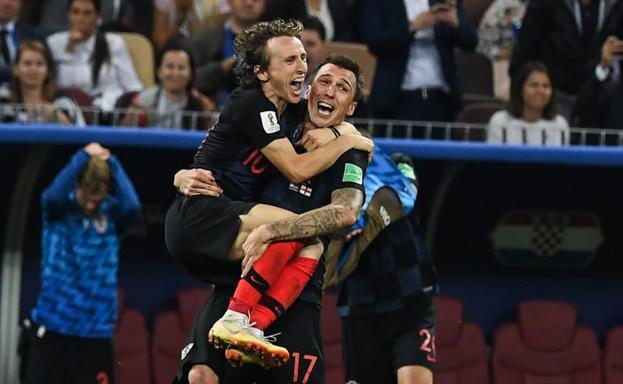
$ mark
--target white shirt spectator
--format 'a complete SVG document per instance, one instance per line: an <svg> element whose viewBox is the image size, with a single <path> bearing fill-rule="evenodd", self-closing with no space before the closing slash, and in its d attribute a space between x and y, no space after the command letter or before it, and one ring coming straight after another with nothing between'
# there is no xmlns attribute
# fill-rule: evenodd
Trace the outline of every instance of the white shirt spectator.
<svg viewBox="0 0 623 384"><path fill-rule="evenodd" d="M421 88L440 89L448 91L448 87L445 81L442 70L441 61L435 42L434 30L433 27L416 31L413 39L411 43L408 61L401 88L404 90L413 90ZM429 6L428 0L404 0L407 13L408 20L414 20L419 14L428 10Z"/></svg>
<svg viewBox="0 0 623 384"><path fill-rule="evenodd" d="M110 61L104 63L101 67L97 87L92 87L92 60L95 42L95 34L83 42L76 45L73 52L67 52L65 48L69 38L69 31L62 31L49 36L47 42L56 66L56 81L59 86L79 88L93 98L93 105L107 111L112 110L118 97L125 92L142 90L143 86L137 75L123 38L115 34L108 33L104 34L109 47Z"/></svg>
<svg viewBox="0 0 623 384"><path fill-rule="evenodd" d="M487 142L492 143L501 143L521 145L548 146L561 146L569 143L569 126L564 116L558 115L552 120L548 120L542 119L532 123L514 117L507 110L501 110L496 112L490 119L487 131Z"/></svg>

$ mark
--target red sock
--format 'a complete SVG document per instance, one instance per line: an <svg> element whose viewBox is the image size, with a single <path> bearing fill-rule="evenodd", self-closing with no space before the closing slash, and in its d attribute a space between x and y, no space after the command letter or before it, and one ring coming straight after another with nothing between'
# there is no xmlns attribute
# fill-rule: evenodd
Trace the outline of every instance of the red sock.
<svg viewBox="0 0 623 384"><path fill-rule="evenodd" d="M266 292L259 303L251 310L251 321L255 323L255 327L259 329L264 330L279 316L289 308L300 295L306 285L313 275L318 264L318 260L304 257L295 257L283 269L279 279Z"/></svg>
<svg viewBox="0 0 623 384"><path fill-rule="evenodd" d="M255 263L247 275L239 281L235 292L230 301L228 309L238 312L246 314L257 304L263 294L269 287L273 285L289 260L293 258L304 246L303 242L297 241L283 242L273 243L269 245L264 253Z"/></svg>

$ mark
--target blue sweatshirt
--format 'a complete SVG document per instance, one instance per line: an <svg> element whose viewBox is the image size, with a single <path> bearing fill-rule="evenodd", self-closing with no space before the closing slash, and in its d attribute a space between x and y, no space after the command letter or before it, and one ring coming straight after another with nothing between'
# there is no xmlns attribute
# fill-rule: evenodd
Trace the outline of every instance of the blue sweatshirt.
<svg viewBox="0 0 623 384"><path fill-rule="evenodd" d="M138 216L141 208L136 191L120 163L113 155L108 160L114 190L102 201L95 215L85 214L76 201L76 185L79 177L91 156L81 148L42 194L43 231L41 273L41 290L31 315L34 322L52 331L69 336L105 338L112 337L117 315L117 279L119 243L124 226Z"/></svg>

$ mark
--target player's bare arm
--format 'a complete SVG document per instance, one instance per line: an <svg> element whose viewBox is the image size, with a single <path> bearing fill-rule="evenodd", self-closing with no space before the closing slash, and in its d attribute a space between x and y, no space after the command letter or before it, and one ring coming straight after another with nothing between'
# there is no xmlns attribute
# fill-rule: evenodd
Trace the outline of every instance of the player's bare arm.
<svg viewBox="0 0 623 384"><path fill-rule="evenodd" d="M295 183L300 183L307 180L329 168L342 154L351 149L358 149L368 152L372 152L374 144L371 140L359 135L349 135L342 135L326 145L314 151L301 154L297 154L289 140L287 138L279 139L273 141L261 150L264 155L281 173L291 181Z"/></svg>
<svg viewBox="0 0 623 384"><path fill-rule="evenodd" d="M281 220L259 226L250 233L242 247L245 254L243 261L243 269L248 269L263 253L270 242L307 238L329 234L348 227L354 224L364 199L364 195L360 190L353 188L344 188L333 191L331 198L331 204L325 206L288 219Z"/></svg>

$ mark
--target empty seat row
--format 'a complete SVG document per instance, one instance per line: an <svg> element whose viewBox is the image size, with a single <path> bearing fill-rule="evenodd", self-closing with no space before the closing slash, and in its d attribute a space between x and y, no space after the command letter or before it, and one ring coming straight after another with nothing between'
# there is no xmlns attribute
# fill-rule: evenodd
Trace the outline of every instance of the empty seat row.
<svg viewBox="0 0 623 384"><path fill-rule="evenodd" d="M623 326L616 327L610 331L606 339L603 356L595 332L588 327L577 324L577 308L567 302L538 300L522 302L518 305L517 322L500 326L495 332L490 357L482 330L478 325L463 320L463 302L456 298L436 297L434 301L437 315L436 343L437 347L437 365L435 374L435 384L528 384L532 383L553 384L623 384ZM177 293L178 309L161 313L156 317L150 344L144 318L137 310L123 309L123 295L120 295L120 313L115 340L119 383L169 383L177 370L180 352L198 311L211 294L210 289L187 289ZM336 313L337 297L334 293L324 294L321 318L321 326L326 364L326 384L340 384L345 382L345 372L342 354L340 320Z"/></svg>
<svg viewBox="0 0 623 384"><path fill-rule="evenodd" d="M437 363L434 375L434 384L530 384L534 383L545 384L623 384L623 326L615 327L607 335L603 356L595 332L588 327L577 324L577 310L575 306L566 302L541 300L526 301L519 304L517 322L500 326L495 334L490 358L482 329L477 324L463 321L463 302L457 299L437 296L434 300L437 319L436 339ZM327 364L327 384L345 383L344 368L341 353L340 335L335 332L340 329L339 319L335 314L336 295L325 295L323 302L322 330L326 356L332 359L331 364Z"/></svg>

